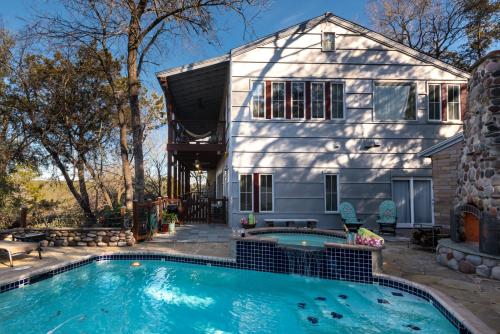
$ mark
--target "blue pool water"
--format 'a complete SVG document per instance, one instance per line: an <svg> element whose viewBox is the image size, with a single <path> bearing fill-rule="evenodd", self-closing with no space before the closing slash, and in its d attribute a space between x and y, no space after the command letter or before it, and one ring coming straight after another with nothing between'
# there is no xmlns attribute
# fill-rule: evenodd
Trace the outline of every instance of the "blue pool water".
<svg viewBox="0 0 500 334"><path fill-rule="evenodd" d="M316 234L298 233L274 233L265 233L255 235L260 238L268 238L277 239L279 244L292 245L304 246L323 247L325 243L346 243L346 239L333 236Z"/></svg>
<svg viewBox="0 0 500 334"><path fill-rule="evenodd" d="M403 292L379 286L269 273L159 261L142 261L141 267L130 267L131 261L104 261L90 264L29 286L0 294L0 333L224 333L433 333L457 333L456 329L428 302Z"/></svg>

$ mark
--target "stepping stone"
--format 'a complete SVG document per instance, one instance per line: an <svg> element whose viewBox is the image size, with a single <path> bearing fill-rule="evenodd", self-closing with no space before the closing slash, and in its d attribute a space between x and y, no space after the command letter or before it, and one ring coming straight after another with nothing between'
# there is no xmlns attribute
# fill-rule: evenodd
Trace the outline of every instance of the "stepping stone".
<svg viewBox="0 0 500 334"><path fill-rule="evenodd" d="M331 312L331 314L332 318L336 319L340 319L343 318L343 315L335 312Z"/></svg>
<svg viewBox="0 0 500 334"><path fill-rule="evenodd" d="M407 327L413 330L418 331L421 329L417 326L410 324L409 325L405 325L405 327Z"/></svg>
<svg viewBox="0 0 500 334"><path fill-rule="evenodd" d="M307 320L313 324L317 324L318 323L318 319L317 318L312 316L308 316L307 319Z"/></svg>
<svg viewBox="0 0 500 334"><path fill-rule="evenodd" d="M320 297L316 297L315 300L321 301L325 301L327 299L325 297L319 296Z"/></svg>
<svg viewBox="0 0 500 334"><path fill-rule="evenodd" d="M379 299L381 298L377 299L378 303L383 304L390 304L389 301L388 301L385 299Z"/></svg>
<svg viewBox="0 0 500 334"><path fill-rule="evenodd" d="M347 299L348 298L347 295L342 294L338 296L339 298L343 299Z"/></svg>
<svg viewBox="0 0 500 334"><path fill-rule="evenodd" d="M401 297L404 295L402 293L398 292L392 292L392 295L395 296Z"/></svg>
<svg viewBox="0 0 500 334"><path fill-rule="evenodd" d="M300 309L304 309L306 305L306 303L301 302L297 304Z"/></svg>

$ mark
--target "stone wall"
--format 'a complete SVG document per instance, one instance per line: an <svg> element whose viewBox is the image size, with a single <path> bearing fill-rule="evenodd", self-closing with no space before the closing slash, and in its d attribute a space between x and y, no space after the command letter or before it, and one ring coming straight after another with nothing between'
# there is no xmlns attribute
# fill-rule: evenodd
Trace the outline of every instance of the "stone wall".
<svg viewBox="0 0 500 334"><path fill-rule="evenodd" d="M60 228L38 229L28 229L30 228L24 230L24 234L29 233L45 233L45 238L41 243L42 246L56 247L63 246L115 247L132 246L135 242L133 234L130 229L109 228Z"/></svg>
<svg viewBox="0 0 500 334"><path fill-rule="evenodd" d="M498 50L489 54L478 63L473 70L469 82L468 106L464 119L464 134L465 142L460 159L458 184L455 205L473 204L482 211L500 219L500 51Z"/></svg>
<svg viewBox="0 0 500 334"><path fill-rule="evenodd" d="M450 211L453 206L453 200L456 192L458 172L458 168L463 142L460 142L437 153L432 156L432 173L434 196L435 201L434 205L435 225L449 225L450 217Z"/></svg>

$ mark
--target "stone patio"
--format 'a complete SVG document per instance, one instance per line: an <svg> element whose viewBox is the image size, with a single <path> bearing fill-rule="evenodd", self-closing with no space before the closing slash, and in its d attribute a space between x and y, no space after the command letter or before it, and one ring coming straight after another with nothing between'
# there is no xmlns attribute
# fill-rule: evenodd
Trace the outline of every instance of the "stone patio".
<svg viewBox="0 0 500 334"><path fill-rule="evenodd" d="M386 247L383 252L384 263L383 269L386 274L400 277L429 286L445 294L456 303L465 307L490 327L500 332L500 282L479 277L475 275L467 275L451 270L436 263L434 252L425 251L415 246L409 244L407 238L400 236L387 242ZM152 242L145 242L129 247L112 248L84 247L74 247L46 248L43 253L43 259L39 260L36 255L15 258L15 268L8 267L8 260L4 256L0 260L0 284L11 281L22 275L41 268L56 265L60 263L72 260L77 260L89 254L101 252L114 252L150 250L172 254L187 254L223 257L232 257L230 240L232 233L231 229L221 225L187 225L178 229L176 236L162 235L157 235Z"/></svg>

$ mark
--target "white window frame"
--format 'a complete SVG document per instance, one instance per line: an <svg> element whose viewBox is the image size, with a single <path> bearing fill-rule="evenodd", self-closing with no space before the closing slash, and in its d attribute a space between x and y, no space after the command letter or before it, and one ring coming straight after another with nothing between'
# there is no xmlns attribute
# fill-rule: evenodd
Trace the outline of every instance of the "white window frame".
<svg viewBox="0 0 500 334"><path fill-rule="evenodd" d="M440 83L432 83L432 82L427 84L427 120L431 122L438 122L442 121L442 84ZM430 103L431 105L430 96L430 86L439 86L439 104L438 102L439 108L439 119L430 119Z"/></svg>
<svg viewBox="0 0 500 334"><path fill-rule="evenodd" d="M339 213L340 199L340 178L338 173L325 173L323 174L323 178L324 202L324 207L325 213L330 214L334 214ZM330 176L335 176L337 180L337 210L335 211L328 211L327 208L327 195L326 191L327 185L327 177Z"/></svg>
<svg viewBox="0 0 500 334"><path fill-rule="evenodd" d="M286 117L286 83L282 81L275 81L271 82L271 118L274 119L285 119ZM273 86L274 84L278 84L283 85L283 91L284 93L283 98L284 96L283 103L283 117L275 117L274 114L274 91Z"/></svg>
<svg viewBox="0 0 500 334"><path fill-rule="evenodd" d="M291 107L290 105L291 113L291 119L298 120L304 120L306 116L306 87L305 82L301 81L291 81L290 88L290 93ZM303 105L303 117L296 118L293 114L293 102L296 101L301 101L299 100L294 100L293 97L293 87L294 83L296 85L301 85L303 89L303 101L302 99Z"/></svg>
<svg viewBox="0 0 500 334"><path fill-rule="evenodd" d="M461 93L461 89L460 84L447 84L446 87L446 100L447 106L446 104L447 110L447 121L451 121L453 122L460 121L461 119ZM458 87L458 117L459 118L455 119L450 118L450 111L449 104L451 103L448 101L449 95L449 90L448 92L449 87ZM452 103L457 103L455 102L451 102Z"/></svg>
<svg viewBox="0 0 500 334"><path fill-rule="evenodd" d="M266 117L266 88L265 81L257 80L251 82L251 92L252 96L251 103L251 115L252 119L265 119ZM263 88L263 93L262 98L264 103L263 112L264 112L262 117L260 117L254 116L254 92L255 94L254 85L256 84L261 84Z"/></svg>
<svg viewBox="0 0 500 334"><path fill-rule="evenodd" d="M313 81L315 82L311 82L310 96L311 120L325 120L326 115L325 114L326 111L325 108L326 101L325 103L326 98L325 93L325 82L323 81ZM313 117L313 102L314 104L313 97L313 85L316 85L314 84L319 84L322 86L323 90L323 99L322 103L323 117Z"/></svg>
<svg viewBox="0 0 500 334"><path fill-rule="evenodd" d="M254 185L253 187L254 181L253 179L254 177L252 173L242 173L244 174L239 174L238 183L238 196L239 208L239 212L244 213L249 213L254 212ZM241 188L241 177L244 176L250 176L251 178L251 198L252 202L251 209L249 210L242 210L241 205L241 193L242 195Z"/></svg>
<svg viewBox="0 0 500 334"><path fill-rule="evenodd" d="M336 36L335 32L327 31L323 31L322 34L321 44L322 52L332 52L336 51ZM325 42L326 38L324 37L328 34L333 36L333 48L331 49L325 49Z"/></svg>
<svg viewBox="0 0 500 334"><path fill-rule="evenodd" d="M259 212L271 213L274 212L275 207L275 203L274 199L275 195L274 174L268 173L264 173L266 174L259 174ZM271 176L271 184L272 190L271 194L272 200L272 210L268 211L269 210L263 210L262 207L262 200L261 193L262 195L261 177L264 176Z"/></svg>
<svg viewBox="0 0 500 334"><path fill-rule="evenodd" d="M373 80L372 83L372 120L375 122L400 123L398 122L418 122L419 118L418 111L418 83L415 81L402 81L400 82L388 80ZM393 120L381 120L376 118L375 101L375 89L378 84L409 84L415 86L415 119L407 120L403 119Z"/></svg>
<svg viewBox="0 0 500 334"><path fill-rule="evenodd" d="M414 210L414 181L430 181L431 197L431 210L432 226L436 225L435 224L434 199L434 195L433 182L432 178L420 177L394 177L391 181L391 197L394 198L394 190L393 181L410 181L410 191L411 199L410 197L411 222L410 224L406 223L403 224L398 222L397 227L407 228L408 227L413 227L415 223Z"/></svg>
<svg viewBox="0 0 500 334"><path fill-rule="evenodd" d="M345 120L346 118L346 100L345 83L342 81L334 81L330 83L330 118L333 120ZM342 115L344 117L339 118L333 116L333 89L333 85L340 85L338 84L342 85L342 99L343 103L342 108L343 106Z"/></svg>

